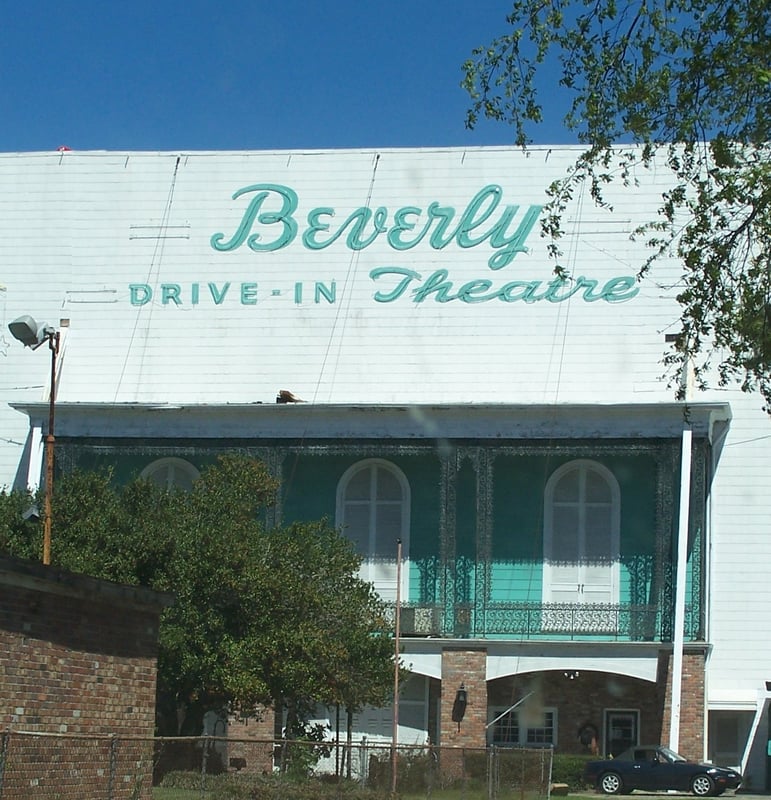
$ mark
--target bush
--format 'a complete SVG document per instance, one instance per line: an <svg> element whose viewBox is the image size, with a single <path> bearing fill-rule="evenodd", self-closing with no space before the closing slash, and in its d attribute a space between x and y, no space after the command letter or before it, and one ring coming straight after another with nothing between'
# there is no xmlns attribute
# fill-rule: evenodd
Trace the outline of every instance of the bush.
<svg viewBox="0 0 771 800"><path fill-rule="evenodd" d="M390 796L390 792L384 791L379 792L362 786L356 782L343 780L338 781L322 780L313 777L306 780L289 779L278 774L264 775L254 775L231 773L204 777L204 790L218 800L387 800ZM181 789L197 793L201 788L201 776L200 772L184 771L169 772L161 782L160 786L165 789Z"/></svg>
<svg viewBox="0 0 771 800"><path fill-rule="evenodd" d="M555 753L553 757L552 770L552 783L564 783L568 785L571 790L582 790L586 789L583 779L584 768L587 761L597 758L592 756L569 754L563 754Z"/></svg>

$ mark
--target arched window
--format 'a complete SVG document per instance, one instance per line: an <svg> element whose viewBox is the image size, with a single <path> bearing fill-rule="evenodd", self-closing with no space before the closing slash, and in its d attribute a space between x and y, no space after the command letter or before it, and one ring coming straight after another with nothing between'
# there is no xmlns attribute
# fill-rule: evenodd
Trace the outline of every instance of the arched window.
<svg viewBox="0 0 771 800"><path fill-rule="evenodd" d="M153 462L142 471L141 477L154 483L162 488L169 490L176 489L191 491L194 481L200 476L198 470L190 463L182 459L174 457L167 457Z"/></svg>
<svg viewBox="0 0 771 800"><path fill-rule="evenodd" d="M619 586L620 491L617 480L609 470L599 463L589 460L577 460L568 463L556 470L547 483L544 500L544 565L543 598L546 603L618 603Z"/></svg>
<svg viewBox="0 0 771 800"><path fill-rule="evenodd" d="M338 484L337 497L337 524L354 543L363 560L360 574L363 579L372 583L383 600L394 600L396 596L397 564L397 540L402 540L402 590L406 585L409 538L409 518L410 498L409 485L403 473L391 463L378 459L369 459L357 463L347 470Z"/></svg>

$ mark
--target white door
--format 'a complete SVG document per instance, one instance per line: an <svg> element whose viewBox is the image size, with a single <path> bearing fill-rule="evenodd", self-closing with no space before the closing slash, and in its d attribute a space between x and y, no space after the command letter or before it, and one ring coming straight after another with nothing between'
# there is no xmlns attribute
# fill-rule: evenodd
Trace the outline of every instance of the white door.
<svg viewBox="0 0 771 800"><path fill-rule="evenodd" d="M543 600L548 603L583 604L610 604L618 602L619 546L619 492L617 482L609 471L595 462L580 460L565 465L554 473L547 484L545 494L544 565Z"/></svg>

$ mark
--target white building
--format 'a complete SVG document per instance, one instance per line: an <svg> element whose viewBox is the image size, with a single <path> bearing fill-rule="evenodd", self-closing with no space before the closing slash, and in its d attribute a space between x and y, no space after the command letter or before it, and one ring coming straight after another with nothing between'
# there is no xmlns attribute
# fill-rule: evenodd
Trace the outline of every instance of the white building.
<svg viewBox="0 0 771 800"><path fill-rule="evenodd" d="M56 404L57 469L113 463L124 479L143 471L182 481L234 444L263 458L286 483L276 519L334 517L361 546L367 575L386 598L395 598L395 539L404 541L404 660L414 672L400 716L403 736L449 743L550 743L567 752L582 750L579 731L594 730L605 753L645 739L677 744L684 754L744 766L750 789L770 786L766 751L771 642L765 631L771 600L770 424L759 399L731 389L694 393L686 411L662 377L666 335L678 331L677 262L661 263L639 284L634 277L647 252L629 233L654 215L671 177L665 168L639 169L637 188L607 187L612 214L581 194L567 213L563 265L573 280L558 282L537 224L548 184L564 175L579 149L535 147L526 154L511 148L202 153L65 152L0 155L0 276L2 381L0 482L11 488L40 482L48 414L48 357L23 348L8 332L8 323L27 313L61 331ZM451 722L452 701L461 682L468 691L468 712L461 726ZM495 719L524 697L538 698L535 717L514 710ZM275 403L282 388L307 402Z"/></svg>

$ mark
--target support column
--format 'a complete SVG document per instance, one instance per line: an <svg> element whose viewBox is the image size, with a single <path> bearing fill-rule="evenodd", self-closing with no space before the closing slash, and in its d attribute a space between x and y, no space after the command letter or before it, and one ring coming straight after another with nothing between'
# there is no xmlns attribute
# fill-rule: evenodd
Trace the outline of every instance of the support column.
<svg viewBox="0 0 771 800"><path fill-rule="evenodd" d="M705 670L706 651L704 646L685 646L682 656L681 699L678 751L685 757L701 762L705 756L704 739L706 719ZM662 743L664 743L672 721L672 711L673 669L676 660L669 654L668 659L662 726Z"/></svg>
<svg viewBox="0 0 771 800"><path fill-rule="evenodd" d="M442 674L440 728L440 744L444 747L484 748L486 744L487 700L486 666L487 648L463 647L454 648L450 647L442 650ZM457 693L462 684L466 692L467 702L462 721L453 721L453 709Z"/></svg>

